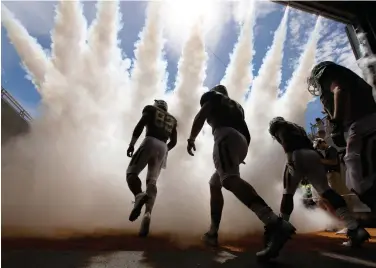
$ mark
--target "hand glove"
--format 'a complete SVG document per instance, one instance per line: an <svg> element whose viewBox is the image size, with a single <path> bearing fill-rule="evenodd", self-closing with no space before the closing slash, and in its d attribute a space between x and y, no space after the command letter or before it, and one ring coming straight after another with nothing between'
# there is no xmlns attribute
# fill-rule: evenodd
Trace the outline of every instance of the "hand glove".
<svg viewBox="0 0 376 268"><path fill-rule="evenodd" d="M347 144L345 139L344 136L344 131L342 125L335 120L330 120L332 131L331 135L330 135L333 142L336 146L341 147L346 147Z"/></svg>
<svg viewBox="0 0 376 268"><path fill-rule="evenodd" d="M193 151L192 153L192 149L194 151L196 151L195 142L193 139L188 139L187 142L188 142L187 147L187 152L192 156L194 156Z"/></svg>
<svg viewBox="0 0 376 268"><path fill-rule="evenodd" d="M130 157L134 156L133 155L134 150L134 146L133 145L129 145L127 152L127 156Z"/></svg>

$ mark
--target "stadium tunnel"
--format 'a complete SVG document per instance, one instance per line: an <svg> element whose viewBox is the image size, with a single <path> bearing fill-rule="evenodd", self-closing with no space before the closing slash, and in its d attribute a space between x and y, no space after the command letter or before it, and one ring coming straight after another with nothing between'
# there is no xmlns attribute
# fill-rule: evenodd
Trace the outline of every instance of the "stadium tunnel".
<svg viewBox="0 0 376 268"><path fill-rule="evenodd" d="M374 5L372 1L272 1L274 2L317 15L343 23L351 46L356 59L357 60L374 56L376 53L376 19ZM376 217L369 212L369 208L365 207L360 201L358 201L353 212L360 218L364 220L364 224L370 226L376 226ZM373 77L373 84L376 88L376 63L368 64L368 68Z"/></svg>
<svg viewBox="0 0 376 268"><path fill-rule="evenodd" d="M272 1L280 4L287 5L300 10L318 15L334 20L338 21L346 25L346 32L350 42L354 55L357 60L371 56L376 54L376 22L375 9L373 1ZM367 66L373 75L373 83L376 87L376 64Z"/></svg>
<svg viewBox="0 0 376 268"><path fill-rule="evenodd" d="M285 5L334 20L338 21L346 25L346 30L355 58L358 60L376 53L376 16L374 16L374 4L370 1L273 1L273 2ZM6 143L13 137L27 133L29 130L29 124L32 119L25 109L2 87L1 124L2 144ZM375 87L376 85L376 64L368 67L375 78L373 79ZM372 219L372 225L376 223L376 219Z"/></svg>

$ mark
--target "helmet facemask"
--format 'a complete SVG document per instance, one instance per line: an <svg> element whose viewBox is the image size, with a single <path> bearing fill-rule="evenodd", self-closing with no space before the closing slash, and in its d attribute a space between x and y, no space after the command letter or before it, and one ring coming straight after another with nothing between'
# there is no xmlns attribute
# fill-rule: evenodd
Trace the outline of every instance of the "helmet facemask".
<svg viewBox="0 0 376 268"><path fill-rule="evenodd" d="M327 61L326 62L322 62L317 65L313 68L310 76L307 80L308 90L313 96L321 96L324 92L327 89L322 85L323 81L322 82L323 74L327 67L335 65L335 63Z"/></svg>
<svg viewBox="0 0 376 268"><path fill-rule="evenodd" d="M320 96L322 92L322 89L320 84L316 78L317 77L310 77L307 79L308 89L309 93L313 95L314 96Z"/></svg>

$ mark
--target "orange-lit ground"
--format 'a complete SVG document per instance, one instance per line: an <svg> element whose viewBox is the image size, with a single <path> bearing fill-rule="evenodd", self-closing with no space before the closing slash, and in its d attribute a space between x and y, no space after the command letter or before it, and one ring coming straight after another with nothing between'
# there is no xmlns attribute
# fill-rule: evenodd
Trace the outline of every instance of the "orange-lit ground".
<svg viewBox="0 0 376 268"><path fill-rule="evenodd" d="M144 239L128 235L123 236L115 235L100 236L63 240L21 239L2 239L2 268L25 267L51 268L64 267L104 267L108 268L117 267L127 268L134 267L169 267L173 268L192 267L257 267L261 265L256 262L254 255L261 247L261 236L254 235L235 241L221 241L222 246L217 250L208 249L199 244L197 246L183 247L174 243L171 237L157 236ZM376 229L368 229L373 237L362 249L351 250L340 245L345 238L334 233L328 233L324 232L306 235L296 235L287 245L276 261L266 266L281 267L331 267L335 268L356 267L376 267Z"/></svg>

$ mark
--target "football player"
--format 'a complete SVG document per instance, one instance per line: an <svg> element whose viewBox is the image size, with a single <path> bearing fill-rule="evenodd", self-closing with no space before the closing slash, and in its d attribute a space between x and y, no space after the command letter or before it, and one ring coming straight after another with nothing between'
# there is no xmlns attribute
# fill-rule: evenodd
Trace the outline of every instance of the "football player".
<svg viewBox="0 0 376 268"><path fill-rule="evenodd" d="M313 96L319 96L324 108L330 119L332 130L331 137L334 143L339 147L346 147L346 153L344 160L346 167L346 184L349 189L358 195L360 200L370 208L374 213L376 210L376 104L372 92L372 87L356 74L350 70L332 62L327 61L317 64L312 70L311 75L308 79L309 91ZM348 139L346 144L344 136L344 132L348 132Z"/></svg>
<svg viewBox="0 0 376 268"><path fill-rule="evenodd" d="M128 157L132 157L127 170L127 180L128 186L135 197L135 203L129 217L129 221L135 221L141 213L143 205L146 205L145 213L141 225L139 236L147 236L149 232L150 220L151 214L157 194L157 188L156 183L162 168L166 168L167 152L174 148L177 142L177 121L172 115L168 113L168 104L163 100L155 100L154 106L150 105L145 106L142 112L142 116L135 128L127 152ZM146 178L146 192L142 192L142 183L138 176L147 165L148 167ZM135 144L143 131L146 126L146 136L136 152L133 154ZM168 144L165 143L169 140Z"/></svg>
<svg viewBox="0 0 376 268"><path fill-rule="evenodd" d="M288 221L293 210L293 197L299 184L303 178L306 178L316 190L318 194L328 201L335 211L336 215L343 220L348 229L347 234L349 238L345 245L356 247L367 241L370 237L369 233L363 228L361 228L356 220L351 214L344 199L337 193L329 187L324 166L321 161L322 157L314 148L312 142L307 135L306 131L300 126L285 120L283 117L275 117L270 122L269 131L272 137L278 141L282 146L286 154L287 160L287 168L285 169L283 182L284 188L280 211L282 218Z"/></svg>
<svg viewBox="0 0 376 268"><path fill-rule="evenodd" d="M260 220L271 230L271 238L263 250L256 254L259 260L266 260L277 257L279 252L283 246L295 232L295 228L288 222L278 217L266 203L257 193L251 185L240 177L239 166L244 160L247 154L251 138L248 129L244 116L244 111L241 105L229 97L226 87L222 85L217 85L209 91L203 94L200 101L201 108L194 120L188 141L187 150L190 155L194 155L192 150L196 151L195 141L206 120L211 127L214 138L213 160L216 170L210 180L210 191L211 225L209 231L203 235L203 239L205 243L212 246L216 246L218 242L218 232L221 219L224 202L222 192L222 187L233 193L242 203L255 213Z"/></svg>

